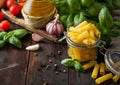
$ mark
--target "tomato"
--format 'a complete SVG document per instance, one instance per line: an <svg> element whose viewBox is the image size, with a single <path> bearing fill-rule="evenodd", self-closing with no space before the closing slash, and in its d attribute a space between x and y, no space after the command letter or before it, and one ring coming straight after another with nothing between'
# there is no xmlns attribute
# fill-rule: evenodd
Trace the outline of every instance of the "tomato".
<svg viewBox="0 0 120 85"><path fill-rule="evenodd" d="M10 28L10 22L7 20L3 20L0 24L0 29L3 31L8 31Z"/></svg>
<svg viewBox="0 0 120 85"><path fill-rule="evenodd" d="M0 20L1 22L4 18L4 16L2 12L0 10Z"/></svg>
<svg viewBox="0 0 120 85"><path fill-rule="evenodd" d="M21 10L23 7L25 2L21 1L23 2L20 2L19 5L21 6Z"/></svg>
<svg viewBox="0 0 120 85"><path fill-rule="evenodd" d="M17 15L21 13L21 7L18 5L12 5L9 9L10 13L11 13L16 16Z"/></svg>
<svg viewBox="0 0 120 85"><path fill-rule="evenodd" d="M7 0L6 2L6 6L9 8L16 3L16 0Z"/></svg>

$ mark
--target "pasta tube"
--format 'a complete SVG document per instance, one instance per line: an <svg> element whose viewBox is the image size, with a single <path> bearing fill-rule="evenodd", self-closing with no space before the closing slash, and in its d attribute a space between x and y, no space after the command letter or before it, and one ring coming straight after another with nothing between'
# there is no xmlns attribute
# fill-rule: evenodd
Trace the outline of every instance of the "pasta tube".
<svg viewBox="0 0 120 85"><path fill-rule="evenodd" d="M113 76L113 74L111 73L109 73L105 75L100 77L95 80L96 84L99 84L112 78Z"/></svg>
<svg viewBox="0 0 120 85"><path fill-rule="evenodd" d="M105 75L105 67L106 67L104 63L100 63L100 73L101 75Z"/></svg>
<svg viewBox="0 0 120 85"><path fill-rule="evenodd" d="M98 62L94 61L91 61L87 63L82 66L84 71L85 70L86 70L94 66L96 66L94 65Z"/></svg>
<svg viewBox="0 0 120 85"><path fill-rule="evenodd" d="M99 64L95 64L91 77L94 79L97 77L99 69Z"/></svg>
<svg viewBox="0 0 120 85"><path fill-rule="evenodd" d="M120 75L116 75L112 78L114 80L112 81L116 83L120 78Z"/></svg>
<svg viewBox="0 0 120 85"><path fill-rule="evenodd" d="M76 28L80 28L88 24L88 22L87 21L83 21L83 22L76 26Z"/></svg>

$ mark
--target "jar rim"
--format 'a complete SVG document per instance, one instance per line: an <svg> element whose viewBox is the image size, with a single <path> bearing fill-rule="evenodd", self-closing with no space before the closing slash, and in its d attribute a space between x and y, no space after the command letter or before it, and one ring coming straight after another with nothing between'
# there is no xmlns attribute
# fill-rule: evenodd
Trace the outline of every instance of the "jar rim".
<svg viewBox="0 0 120 85"><path fill-rule="evenodd" d="M113 58L116 56L112 56L112 54L117 53L120 55L120 50L116 50L112 51L108 50L105 52L105 54L104 58L105 64L109 70L115 74L120 75L120 70L119 72L120 66L120 61L118 61L119 63L119 65L115 64L117 63L116 60L112 59ZM120 58L119 57L119 59L120 59Z"/></svg>
<svg viewBox="0 0 120 85"><path fill-rule="evenodd" d="M83 49L90 48L94 48L99 46L101 42L100 41L100 35L97 39L97 42L95 44L91 45L79 44L78 44L74 42L67 36L66 35L66 40L68 44L69 45L74 47Z"/></svg>

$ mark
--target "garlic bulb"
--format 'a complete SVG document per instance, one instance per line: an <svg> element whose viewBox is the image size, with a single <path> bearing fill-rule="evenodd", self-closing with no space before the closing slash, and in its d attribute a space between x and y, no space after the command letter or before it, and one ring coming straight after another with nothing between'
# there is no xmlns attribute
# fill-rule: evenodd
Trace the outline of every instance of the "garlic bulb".
<svg viewBox="0 0 120 85"><path fill-rule="evenodd" d="M64 28L61 22L58 20L59 16L58 14L55 19L55 20L50 21L46 26L46 31L50 34L56 35L60 35L64 32Z"/></svg>

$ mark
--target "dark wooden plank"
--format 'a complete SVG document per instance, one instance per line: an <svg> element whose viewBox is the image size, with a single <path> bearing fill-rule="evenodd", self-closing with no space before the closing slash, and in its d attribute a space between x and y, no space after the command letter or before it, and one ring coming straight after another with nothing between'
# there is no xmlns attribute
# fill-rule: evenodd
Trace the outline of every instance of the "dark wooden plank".
<svg viewBox="0 0 120 85"><path fill-rule="evenodd" d="M27 78L27 82L26 85L47 85L45 84L52 85L67 85L68 83L68 72L67 68L61 65L60 62L63 59L67 56L66 51L66 46L64 45L54 43L50 42L40 42L40 46L41 46L40 50L36 51L31 53L29 66ZM58 64L57 65L57 66L54 65ZM60 54L58 53L61 52ZM33 64L34 62L34 66Z"/></svg>
<svg viewBox="0 0 120 85"><path fill-rule="evenodd" d="M29 52L28 53L25 49L26 45L27 47L29 43L30 45L31 38L30 40L29 36L27 36L22 39L21 40L23 44L23 48L21 49L19 49L12 45L8 44L6 44L6 46L0 49L0 68L3 68L11 64L17 63L18 65L12 68L1 70L0 71L0 85L25 85L26 74L27 64L28 64Z"/></svg>

